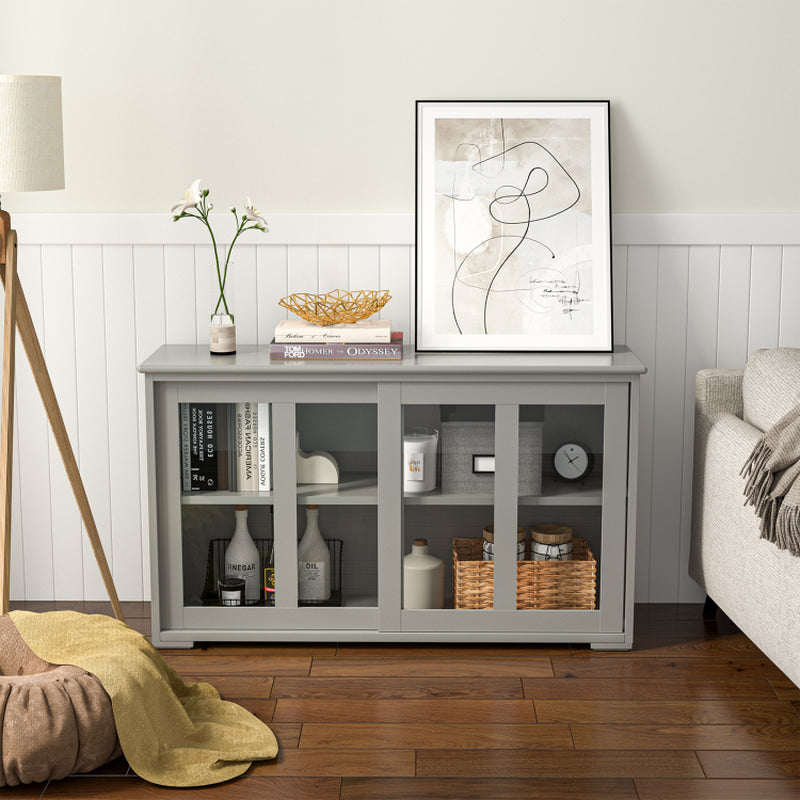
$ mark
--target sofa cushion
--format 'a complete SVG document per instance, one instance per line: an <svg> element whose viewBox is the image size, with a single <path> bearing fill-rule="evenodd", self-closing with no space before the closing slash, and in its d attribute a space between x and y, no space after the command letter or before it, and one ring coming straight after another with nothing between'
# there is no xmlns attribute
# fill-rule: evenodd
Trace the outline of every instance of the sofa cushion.
<svg viewBox="0 0 800 800"><path fill-rule="evenodd" d="M762 431L768 430L786 414L800 403L800 348L774 348L758 350L751 354L744 371L742 391L744 420Z"/></svg>

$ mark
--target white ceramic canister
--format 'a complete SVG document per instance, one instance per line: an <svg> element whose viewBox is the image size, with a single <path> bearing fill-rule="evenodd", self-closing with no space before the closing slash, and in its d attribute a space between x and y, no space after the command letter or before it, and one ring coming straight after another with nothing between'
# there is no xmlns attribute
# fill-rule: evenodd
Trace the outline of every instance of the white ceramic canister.
<svg viewBox="0 0 800 800"><path fill-rule="evenodd" d="M545 544L534 541L531 544L531 560L538 561L566 561L572 558L573 545L572 541L558 544Z"/></svg>
<svg viewBox="0 0 800 800"><path fill-rule="evenodd" d="M420 538L413 541L411 552L403 557L403 609L439 609L444 607L444 561L429 553L427 540Z"/></svg>
<svg viewBox="0 0 800 800"><path fill-rule="evenodd" d="M494 561L494 525L487 525L483 530L483 561ZM517 532L517 561L524 561L526 556L525 547L525 539L526 531L524 527L518 525Z"/></svg>
<svg viewBox="0 0 800 800"><path fill-rule="evenodd" d="M436 488L436 460L438 445L438 431L427 429L416 429L404 435L403 440L403 458L404 492L409 493L419 493L431 491Z"/></svg>

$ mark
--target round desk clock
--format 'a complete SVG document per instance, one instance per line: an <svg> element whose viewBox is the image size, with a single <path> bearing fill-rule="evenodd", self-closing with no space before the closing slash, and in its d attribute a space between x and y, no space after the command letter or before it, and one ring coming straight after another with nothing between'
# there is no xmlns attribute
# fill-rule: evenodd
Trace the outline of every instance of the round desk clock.
<svg viewBox="0 0 800 800"><path fill-rule="evenodd" d="M560 445L555 452L553 458L553 465L557 475L562 479L568 481L578 481L587 477L592 471L594 464L594 456L589 447L581 442L571 441Z"/></svg>

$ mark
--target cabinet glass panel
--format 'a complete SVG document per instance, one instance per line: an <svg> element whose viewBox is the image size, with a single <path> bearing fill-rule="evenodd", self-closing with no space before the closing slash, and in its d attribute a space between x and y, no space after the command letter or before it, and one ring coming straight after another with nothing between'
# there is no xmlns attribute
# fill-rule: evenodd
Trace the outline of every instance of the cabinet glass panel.
<svg viewBox="0 0 800 800"><path fill-rule="evenodd" d="M377 407L373 404L329 403L325 404L306 403L296 405L297 447L297 555L298 605L302 607L358 606L377 607Z"/></svg>
<svg viewBox="0 0 800 800"><path fill-rule="evenodd" d="M215 502L214 497L201 497L210 493L225 493L244 496L253 493L271 492L272 486L271 411L269 403L245 401L233 403L179 403L181 491L185 494L196 495L196 499L183 501L200 503Z"/></svg>
<svg viewBox="0 0 800 800"><path fill-rule="evenodd" d="M484 538L484 529L493 525L495 481L495 410L493 405L406 405L403 409L403 555L403 609L490 607L494 585L491 570L469 571L454 569L454 559L468 567L476 567L490 557L492 543Z"/></svg>
<svg viewBox="0 0 800 800"><path fill-rule="evenodd" d="M572 405L520 406L518 525L525 531L525 561L517 567L517 607L521 609L597 609L599 574L597 570L602 544L602 483L604 424L604 408L600 405Z"/></svg>
<svg viewBox="0 0 800 800"><path fill-rule="evenodd" d="M269 586L265 587L265 571L274 559L271 424L271 404L245 400L231 403L189 402L179 403L180 465L183 591L185 605L270 605L274 599ZM235 573L244 583L244 592L236 581L227 581ZM240 534L232 547L238 524Z"/></svg>
<svg viewBox="0 0 800 800"><path fill-rule="evenodd" d="M183 554L184 606L254 605L261 606L273 604L270 581L265 585L265 570L272 562L274 535L272 506L264 504L252 505L238 504L239 514L244 510L247 529L256 549L252 558L246 549L236 551L231 562L230 550L237 524L237 504L207 504L183 504L181 511ZM247 572L243 596L239 587L226 581L226 562L234 563L240 574Z"/></svg>

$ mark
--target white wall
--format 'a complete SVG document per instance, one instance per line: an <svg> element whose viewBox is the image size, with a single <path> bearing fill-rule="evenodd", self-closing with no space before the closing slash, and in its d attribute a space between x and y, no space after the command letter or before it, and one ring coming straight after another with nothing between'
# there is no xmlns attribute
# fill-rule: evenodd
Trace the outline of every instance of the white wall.
<svg viewBox="0 0 800 800"><path fill-rule="evenodd" d="M414 101L422 99L611 99L612 106L613 209L617 212L775 212L800 210L799 105L796 101L800 4L793 0L341 0L69 0L4 0L0 42L0 72L63 75L67 188L64 192L6 198L9 210L75 212L158 212L167 210L196 176L205 179L221 208L241 203L247 193L267 212L412 212L414 193Z"/></svg>
<svg viewBox="0 0 800 800"><path fill-rule="evenodd" d="M242 341L264 341L284 291L376 283L396 294L392 316L410 320L414 185L414 102L418 99L610 99L612 120L612 207L616 213L614 254L615 340L629 345L649 367L643 383L637 600L661 601L697 599L685 573L688 516L692 374L699 366L740 366L755 347L800 344L795 306L800 286L800 158L800 104L795 103L800 5L792 0L409 0L244 0L225 4L211 0L4 0L0 30L0 73L63 75L67 190L2 198L21 232L20 270L123 599L147 597L146 533L142 530L141 393L135 365L161 342L204 341L210 279L201 228L167 222L166 213L195 176L205 178L220 209L251 196L271 222L271 234L241 248L234 289ZM24 361L20 355L14 498L14 597L34 599L104 596Z"/></svg>

